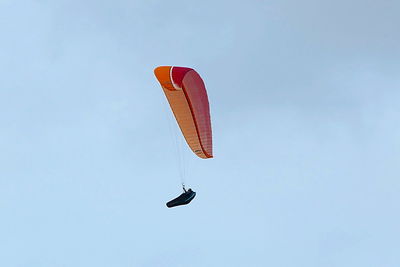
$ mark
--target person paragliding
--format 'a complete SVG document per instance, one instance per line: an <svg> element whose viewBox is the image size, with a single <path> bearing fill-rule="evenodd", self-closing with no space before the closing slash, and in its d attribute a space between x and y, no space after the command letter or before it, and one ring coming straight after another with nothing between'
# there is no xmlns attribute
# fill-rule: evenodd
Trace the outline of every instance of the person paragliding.
<svg viewBox="0 0 400 267"><path fill-rule="evenodd" d="M212 134L209 103L205 85L199 74L193 69L184 67L164 66L159 66L154 71L155 75L160 84L172 110L181 131L188 145L195 155L203 159L213 158L212 143ZM190 203L197 194L190 189L186 190L183 184L184 193L167 203L167 207L173 207Z"/></svg>
<svg viewBox="0 0 400 267"><path fill-rule="evenodd" d="M196 196L196 192L192 191L191 187L187 190L186 191L185 186L183 183L183 189L184 193L181 194L181 195L174 199L166 203L167 207L170 208L177 206L189 204L194 198Z"/></svg>

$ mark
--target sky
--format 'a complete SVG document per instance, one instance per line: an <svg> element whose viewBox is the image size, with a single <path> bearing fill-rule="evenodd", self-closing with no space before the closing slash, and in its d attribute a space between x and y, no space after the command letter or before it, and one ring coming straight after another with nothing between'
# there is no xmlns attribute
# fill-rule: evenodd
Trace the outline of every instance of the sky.
<svg viewBox="0 0 400 267"><path fill-rule="evenodd" d="M133 0L95 1L0 0L0 267L86 267L185 266L364 267L368 266L395 267L400 266L400 193L400 33L400 2L396 0L309 0L191 1ZM198 193L189 206L167 209L165 203L181 193L179 163L174 142L169 130L170 110L152 70L159 65L192 66L203 78L208 90L213 128L214 158L207 160L196 158L185 145L182 152L185 158L186 183Z"/></svg>

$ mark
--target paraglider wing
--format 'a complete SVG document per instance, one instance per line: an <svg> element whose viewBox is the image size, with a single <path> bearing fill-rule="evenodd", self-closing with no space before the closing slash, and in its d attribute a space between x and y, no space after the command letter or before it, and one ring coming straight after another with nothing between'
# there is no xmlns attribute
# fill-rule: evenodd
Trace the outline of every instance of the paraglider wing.
<svg viewBox="0 0 400 267"><path fill-rule="evenodd" d="M213 157L212 150L212 133L208 98L205 86L203 81L199 74L194 70L190 68L166 66L161 66L154 70L156 76L162 87L171 108L181 130L187 143L193 152L198 156L205 159Z"/></svg>

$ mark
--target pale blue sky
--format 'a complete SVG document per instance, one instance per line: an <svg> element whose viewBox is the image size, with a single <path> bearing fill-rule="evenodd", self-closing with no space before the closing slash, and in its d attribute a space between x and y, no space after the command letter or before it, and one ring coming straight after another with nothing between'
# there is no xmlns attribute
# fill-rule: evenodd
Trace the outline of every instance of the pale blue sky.
<svg viewBox="0 0 400 267"><path fill-rule="evenodd" d="M0 0L0 266L11 267L245 266L302 267L400 267L400 163L400 16L399 0L369 1L274 0L270 1L92 1L14 1ZM152 70L160 64L194 67L205 79L211 105L215 158L211 160L196 159L187 149L185 153L188 171L187 182L199 194L189 206L167 209L164 203L180 193L179 170L165 112L165 98Z"/></svg>

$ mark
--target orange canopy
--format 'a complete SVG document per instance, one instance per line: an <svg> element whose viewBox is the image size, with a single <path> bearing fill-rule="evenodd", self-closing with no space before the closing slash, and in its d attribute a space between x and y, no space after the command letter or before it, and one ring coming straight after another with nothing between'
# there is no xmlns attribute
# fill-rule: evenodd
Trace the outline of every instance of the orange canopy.
<svg viewBox="0 0 400 267"><path fill-rule="evenodd" d="M154 70L155 75L160 83L169 103L175 117L187 143L194 153L201 158L212 158L212 135L209 105L206 89L203 81L198 73L194 70L190 68L167 66L161 66Z"/></svg>

